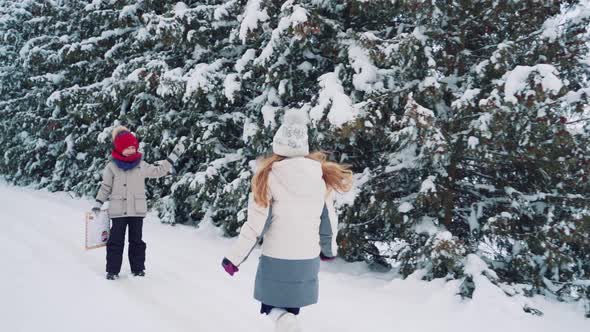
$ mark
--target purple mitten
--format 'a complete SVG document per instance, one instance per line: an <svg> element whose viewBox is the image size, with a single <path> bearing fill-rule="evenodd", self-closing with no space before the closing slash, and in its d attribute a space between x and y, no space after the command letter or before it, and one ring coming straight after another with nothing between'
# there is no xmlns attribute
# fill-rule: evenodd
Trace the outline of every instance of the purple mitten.
<svg viewBox="0 0 590 332"><path fill-rule="evenodd" d="M226 258L225 257L222 261L222 266L229 275L232 276L237 272L239 271L238 267L236 266L230 261Z"/></svg>
<svg viewBox="0 0 590 332"><path fill-rule="evenodd" d="M330 257L326 256L322 253L320 253L320 259L323 261L331 261L335 259L335 257Z"/></svg>

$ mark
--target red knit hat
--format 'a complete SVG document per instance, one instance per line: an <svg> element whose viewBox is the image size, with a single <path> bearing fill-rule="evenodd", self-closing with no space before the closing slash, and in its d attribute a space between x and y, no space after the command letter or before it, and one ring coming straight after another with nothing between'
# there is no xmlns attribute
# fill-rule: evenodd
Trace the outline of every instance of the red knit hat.
<svg viewBox="0 0 590 332"><path fill-rule="evenodd" d="M114 147L115 151L121 153L127 148L133 146L137 149L139 148L139 143L137 139L131 132L127 131L123 131L119 133L118 133L114 140Z"/></svg>
<svg viewBox="0 0 590 332"><path fill-rule="evenodd" d="M120 161L131 162L141 159L142 155L140 152L136 151L136 153L132 155L126 156L123 155L123 151L127 148L133 146L138 150L139 146L139 143L137 139L127 128L122 126L119 126L114 129L112 133L113 139L113 150L110 152L113 158Z"/></svg>

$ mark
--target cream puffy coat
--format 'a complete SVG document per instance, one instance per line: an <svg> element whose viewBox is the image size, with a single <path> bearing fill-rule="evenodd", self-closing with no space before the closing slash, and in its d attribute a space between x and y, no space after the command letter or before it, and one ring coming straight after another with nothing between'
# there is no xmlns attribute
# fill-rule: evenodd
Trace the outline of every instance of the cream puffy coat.
<svg viewBox="0 0 590 332"><path fill-rule="evenodd" d="M145 185L145 178L158 178L164 176L169 173L172 167L171 163L167 160L162 160L153 165L143 161L135 168L126 171L121 169L112 161L108 163L103 172L103 179L97 195L96 200L100 202L110 201L109 205L108 212L110 218L125 217L135 216L136 217L144 217L147 212L147 205Z"/></svg>
<svg viewBox="0 0 590 332"><path fill-rule="evenodd" d="M329 219L330 238L328 244L331 257L336 255L337 216L333 204L333 191L327 192L326 185L322 177L321 163L304 157L293 157L274 163L268 179L270 192L272 199L271 206L265 208L255 203L251 194L249 198L247 220L241 229L239 237L227 257L234 265L240 265L248 256L255 245L264 236L262 255L273 258L292 260L301 260L317 258L320 253L320 223L323 211Z"/></svg>

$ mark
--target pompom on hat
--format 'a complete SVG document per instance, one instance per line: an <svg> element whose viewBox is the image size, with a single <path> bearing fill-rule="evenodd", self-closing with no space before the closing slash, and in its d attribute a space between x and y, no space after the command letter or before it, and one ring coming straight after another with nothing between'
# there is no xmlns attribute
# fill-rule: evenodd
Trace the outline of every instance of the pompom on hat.
<svg viewBox="0 0 590 332"><path fill-rule="evenodd" d="M292 109L285 112L282 123L275 134L273 140L273 153L286 157L292 157L305 156L309 154L308 133L308 117L305 111L298 109Z"/></svg>

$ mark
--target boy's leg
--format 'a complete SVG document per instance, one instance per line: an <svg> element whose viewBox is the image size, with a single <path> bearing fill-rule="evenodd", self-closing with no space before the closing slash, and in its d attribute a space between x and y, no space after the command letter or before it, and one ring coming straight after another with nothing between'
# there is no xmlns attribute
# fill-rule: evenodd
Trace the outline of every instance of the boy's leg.
<svg viewBox="0 0 590 332"><path fill-rule="evenodd" d="M145 270L145 261L146 243L142 239L143 218L138 217L136 218L130 218L129 225L129 250L128 252L131 269L134 273L140 272Z"/></svg>
<svg viewBox="0 0 590 332"><path fill-rule="evenodd" d="M109 238L107 242L106 269L106 273L119 274L122 263L122 259L124 248L124 243L126 226L127 222L126 218L113 218L112 221L112 225L110 234Z"/></svg>

